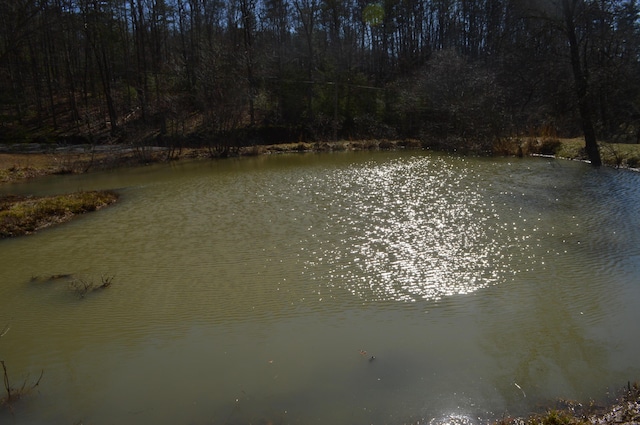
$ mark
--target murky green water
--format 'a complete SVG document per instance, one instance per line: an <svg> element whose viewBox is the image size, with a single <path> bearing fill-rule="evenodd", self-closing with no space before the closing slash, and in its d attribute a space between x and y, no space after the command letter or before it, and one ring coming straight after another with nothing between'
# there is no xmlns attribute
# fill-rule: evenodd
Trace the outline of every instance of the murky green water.
<svg viewBox="0 0 640 425"><path fill-rule="evenodd" d="M0 323L11 323L11 329L0 341L0 353L16 386L45 372L36 394L0 414L1 424L208 424L263 423L304 424L399 424L416 420L465 423L496 415L526 413L556 397L581 399L603 398L608 391L640 378L640 308L640 175L568 162L540 160L479 159L411 152L379 153L360 152L319 155L289 155L214 162L181 163L82 176L68 176L22 185L0 187L0 192L55 193L82 189L117 188L123 197L115 206L26 238L0 241ZM72 279L99 283L103 277L114 277L113 286L80 299L69 286ZM68 273L74 277L47 282L43 277Z"/></svg>

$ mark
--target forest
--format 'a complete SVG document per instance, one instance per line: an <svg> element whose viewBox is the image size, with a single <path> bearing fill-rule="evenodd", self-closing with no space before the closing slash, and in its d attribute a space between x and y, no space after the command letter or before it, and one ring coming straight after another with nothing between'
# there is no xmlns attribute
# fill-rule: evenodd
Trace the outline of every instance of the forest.
<svg viewBox="0 0 640 425"><path fill-rule="evenodd" d="M439 148L491 151L498 140L524 135L553 134L559 137L585 136L587 153L596 140L624 143L640 143L640 4L635 0L326 0L3 0L0 4L0 143L126 143L198 145L206 144L243 145L346 139L419 139Z"/></svg>

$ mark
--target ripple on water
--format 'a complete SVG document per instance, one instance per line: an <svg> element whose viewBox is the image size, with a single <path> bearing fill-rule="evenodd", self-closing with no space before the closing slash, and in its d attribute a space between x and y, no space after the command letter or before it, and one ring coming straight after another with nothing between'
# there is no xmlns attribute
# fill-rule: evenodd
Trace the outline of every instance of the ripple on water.
<svg viewBox="0 0 640 425"><path fill-rule="evenodd" d="M434 156L397 160L382 164L374 162L354 165L345 170L309 179L301 183L309 193L321 195L312 197L304 214L314 222L313 216L325 215L327 219L317 220L321 228L314 228L314 238L305 242L313 244L323 261L321 268L316 258L307 258L307 267L316 279L327 285L344 288L361 298L373 301L392 300L400 301L437 300L450 295L471 293L481 288L501 282L519 263L526 248L521 239L527 240L529 228L522 229L521 223L503 224L504 219L499 215L472 167L463 167L450 158ZM321 193L331 194L334 201L329 206Z"/></svg>
<svg viewBox="0 0 640 425"><path fill-rule="evenodd" d="M41 412L69 411L62 421L72 423L80 405L113 418L113 408L133 421L153 422L154 418L123 413L123 403L141 401L168 423L167 404L208 406L221 400L235 409L256 410L243 403L274 395L302 414L301 422L346 423L366 421L353 416L353 406L381 407L375 413L406 412L437 424L473 423L475 407L501 412L523 398L514 381L527 392L526 403L535 403L536 393L553 396L567 388L590 388L589 397L600 394L601 386L637 371L637 342L627 337L637 332L640 256L637 178L576 164L546 167L546 162L469 159L404 153L349 156L349 165L332 156L318 167L248 167L238 174L216 170L235 163L215 162L216 172L199 172L149 181L144 190L131 186L116 206L29 238L4 242L3 257L6 264L0 288L0 326L11 319L12 331L2 341L13 371L46 368L45 381L55 383L56 398ZM30 285L28 276L70 272L98 281L102 273L117 276L112 288L79 301L66 284ZM376 354L376 363L361 359L359 348ZM332 421L325 415L327 402L341 421ZM211 421L211 410L194 421ZM421 300L440 300L436 309ZM247 397L238 404L240 387ZM286 156L298 160L317 156ZM476 292L474 296L448 296Z"/></svg>

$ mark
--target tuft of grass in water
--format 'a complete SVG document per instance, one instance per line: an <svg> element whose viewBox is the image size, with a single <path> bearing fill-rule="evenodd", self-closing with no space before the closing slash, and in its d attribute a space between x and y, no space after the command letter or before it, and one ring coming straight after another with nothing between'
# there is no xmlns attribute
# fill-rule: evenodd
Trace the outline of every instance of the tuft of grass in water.
<svg viewBox="0 0 640 425"><path fill-rule="evenodd" d="M39 385L45 371L42 371L38 379L32 383L28 383L26 379L20 387L13 387L10 381L7 367L4 361L0 359L0 365L2 369L3 380L5 392L4 396L0 397L0 409L5 407L12 411L13 403L28 395Z"/></svg>
<svg viewBox="0 0 640 425"><path fill-rule="evenodd" d="M26 378L20 387L15 387L13 386L9 377L8 369L4 360L0 360L0 366L2 370L0 374L3 377L4 395L0 394L0 409L5 408L12 410L13 403L27 395L38 386L43 376L44 371L42 371L38 380L28 385ZM6 335L10 329L10 325L6 325L0 332L0 338Z"/></svg>
<svg viewBox="0 0 640 425"><path fill-rule="evenodd" d="M32 197L7 196L0 198L0 239L4 238L29 234L53 224L66 222L76 215L97 210L113 203L118 199L118 195L112 191L89 191L40 198Z"/></svg>

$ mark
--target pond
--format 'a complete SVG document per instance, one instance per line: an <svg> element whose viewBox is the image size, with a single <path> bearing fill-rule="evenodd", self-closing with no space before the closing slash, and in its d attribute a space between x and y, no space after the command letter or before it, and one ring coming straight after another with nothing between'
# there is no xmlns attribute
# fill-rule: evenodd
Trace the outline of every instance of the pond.
<svg viewBox="0 0 640 425"><path fill-rule="evenodd" d="M640 376L638 325L640 321L640 174L548 159L473 158L413 151L278 155L220 161L184 162L76 176L62 176L0 188L2 192L43 194L94 189L117 189L122 199L114 206L31 236L0 242L0 330L6 322L12 327L0 341L0 355L15 386L45 374L36 393L0 413L1 424L246 424L250 423L325 424L479 423L488 418L525 414L552 404L554 399L601 400ZM80 296L77 283L100 284L104 279L113 281L110 287Z"/></svg>

